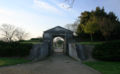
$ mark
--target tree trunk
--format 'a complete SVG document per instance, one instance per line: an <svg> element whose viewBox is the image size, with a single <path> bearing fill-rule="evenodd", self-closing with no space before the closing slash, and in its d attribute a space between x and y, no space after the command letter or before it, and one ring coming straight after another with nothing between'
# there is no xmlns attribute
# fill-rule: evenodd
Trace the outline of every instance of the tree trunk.
<svg viewBox="0 0 120 74"><path fill-rule="evenodd" d="M91 41L93 41L93 35L91 34L90 33Z"/></svg>

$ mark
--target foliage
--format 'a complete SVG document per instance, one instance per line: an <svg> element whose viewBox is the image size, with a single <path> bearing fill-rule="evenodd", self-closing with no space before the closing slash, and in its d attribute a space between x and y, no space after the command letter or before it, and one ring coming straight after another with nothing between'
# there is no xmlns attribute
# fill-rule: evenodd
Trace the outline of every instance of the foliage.
<svg viewBox="0 0 120 74"><path fill-rule="evenodd" d="M43 38L33 38L29 40L21 40L18 42L23 43L28 44L26 43L31 44L29 43L34 44L42 43L43 42Z"/></svg>
<svg viewBox="0 0 120 74"><path fill-rule="evenodd" d="M93 37L92 36L94 34L94 32L98 31L99 30L99 25L97 24L97 21L95 21L96 19L93 19L93 20L87 22L86 26L83 27L85 33L87 33L90 34L91 37L91 41L93 41ZM94 21L93 21L94 20Z"/></svg>
<svg viewBox="0 0 120 74"><path fill-rule="evenodd" d="M30 62L30 60L28 60L21 58L0 58L0 66L4 66L13 65L25 63Z"/></svg>
<svg viewBox="0 0 120 74"><path fill-rule="evenodd" d="M27 44L23 43L15 42L0 42L0 57L24 57L29 55L30 51L31 47L32 49L32 44L28 43Z"/></svg>
<svg viewBox="0 0 120 74"><path fill-rule="evenodd" d="M96 45L104 43L104 41L99 42L101 41L98 42L93 41L95 42L93 42L89 41L91 42L86 41L88 42L80 42L77 44L89 45Z"/></svg>
<svg viewBox="0 0 120 74"><path fill-rule="evenodd" d="M98 24L94 21L88 21L86 25L85 27L84 25L84 32L92 34L94 34L94 32L96 32L99 28Z"/></svg>
<svg viewBox="0 0 120 74"><path fill-rule="evenodd" d="M107 40L109 39L113 39L115 35L116 36L119 36L119 37L115 37L119 39L120 37L119 33L120 35L120 29L118 29L118 27L120 28L120 22L117 17L113 12L110 12L108 13L104 11L104 8L96 7L96 10L94 10L90 11L92 12L86 11L82 13L81 12L81 17L80 15L78 20L80 23L78 25L77 32L76 32L79 37L83 37L82 36L86 38L87 36L87 34L92 35L96 37L96 39L103 39L103 38Z"/></svg>
<svg viewBox="0 0 120 74"><path fill-rule="evenodd" d="M38 41L42 42L43 40L43 38L41 37L37 38L32 38L31 41Z"/></svg>
<svg viewBox="0 0 120 74"><path fill-rule="evenodd" d="M120 74L120 62L108 62L101 61L97 62L85 62L83 63L99 71L103 74Z"/></svg>
<svg viewBox="0 0 120 74"><path fill-rule="evenodd" d="M107 42L97 45L96 44L92 54L95 59L103 60L112 61L120 61L120 41L116 42L118 41L114 41L110 42Z"/></svg>

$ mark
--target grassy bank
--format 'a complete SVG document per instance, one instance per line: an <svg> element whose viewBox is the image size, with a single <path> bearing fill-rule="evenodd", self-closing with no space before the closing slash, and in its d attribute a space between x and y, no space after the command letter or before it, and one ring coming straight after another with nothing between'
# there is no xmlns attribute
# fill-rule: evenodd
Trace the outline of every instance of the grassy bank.
<svg viewBox="0 0 120 74"><path fill-rule="evenodd" d="M110 41L89 41L79 42L76 43L80 44L84 44L91 45L102 44L106 42L120 42L120 40L112 40Z"/></svg>
<svg viewBox="0 0 120 74"><path fill-rule="evenodd" d="M26 43L24 44L30 43L34 44L43 43L38 40L28 40L26 41L20 41L20 43Z"/></svg>
<svg viewBox="0 0 120 74"><path fill-rule="evenodd" d="M83 63L99 71L103 74L120 74L120 62L85 62Z"/></svg>
<svg viewBox="0 0 120 74"><path fill-rule="evenodd" d="M91 45L100 44L104 43L104 41L102 42L103 41L97 42L91 42L87 41L89 42L80 42L77 44L84 44Z"/></svg>
<svg viewBox="0 0 120 74"><path fill-rule="evenodd" d="M21 58L0 58L0 66L6 66L19 64L30 62L30 60L28 60Z"/></svg>
<svg viewBox="0 0 120 74"><path fill-rule="evenodd" d="M34 44L38 44L42 42L39 42L29 41L27 42L21 42L19 43L30 44L28 43Z"/></svg>

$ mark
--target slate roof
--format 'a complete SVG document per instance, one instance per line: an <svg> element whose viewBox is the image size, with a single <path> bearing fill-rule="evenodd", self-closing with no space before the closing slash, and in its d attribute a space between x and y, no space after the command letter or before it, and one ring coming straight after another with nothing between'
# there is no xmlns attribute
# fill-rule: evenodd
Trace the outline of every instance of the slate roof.
<svg viewBox="0 0 120 74"><path fill-rule="evenodd" d="M57 26L48 30L44 31L44 33L49 32L47 33L56 32L63 32L70 33L74 33L72 31L64 28L60 26Z"/></svg>

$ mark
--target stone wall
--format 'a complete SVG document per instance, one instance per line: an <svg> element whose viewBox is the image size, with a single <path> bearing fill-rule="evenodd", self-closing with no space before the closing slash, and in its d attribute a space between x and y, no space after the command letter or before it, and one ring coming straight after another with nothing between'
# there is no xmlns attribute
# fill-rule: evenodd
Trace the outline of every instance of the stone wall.
<svg viewBox="0 0 120 74"><path fill-rule="evenodd" d="M81 60L94 60L92 57L92 53L94 46L95 45L84 45L72 43L69 43L68 46L69 52L68 50L68 55L73 58L80 61ZM38 44L34 45L30 53L30 59L33 60L41 60L47 57L50 53L50 48L48 47L50 47L48 42L43 42L42 44Z"/></svg>
<svg viewBox="0 0 120 74"><path fill-rule="evenodd" d="M95 61L95 59L93 59L92 54L92 50L93 52L94 45L87 45L77 44L77 49L78 57L82 60L83 60Z"/></svg>
<svg viewBox="0 0 120 74"><path fill-rule="evenodd" d="M78 57L82 60L86 60L87 59L85 53L86 52L84 46L80 44L76 44L76 48Z"/></svg>
<svg viewBox="0 0 120 74"><path fill-rule="evenodd" d="M38 55L40 48L41 44L35 44L34 46L33 44L32 50L31 48L29 59L31 60L35 60L38 56Z"/></svg>
<svg viewBox="0 0 120 74"><path fill-rule="evenodd" d="M39 55L38 58L39 60L43 59L47 57L49 53L49 47L47 43L42 43L44 44L41 44L40 50L38 54Z"/></svg>
<svg viewBox="0 0 120 74"><path fill-rule="evenodd" d="M82 61L86 60L87 62L87 60L91 61L95 61L96 60L92 58L92 53L94 46L95 45L89 45L75 44L69 44L69 55L74 58L76 59L80 59Z"/></svg>
<svg viewBox="0 0 120 74"><path fill-rule="evenodd" d="M74 43L69 43L69 47L68 45L69 51L69 56L79 61L81 60L78 58L78 57L76 49L76 44Z"/></svg>
<svg viewBox="0 0 120 74"><path fill-rule="evenodd" d="M93 59L92 54L92 50L93 52L94 45L81 45L84 47L85 55L87 59L85 60L94 61L96 59Z"/></svg>
<svg viewBox="0 0 120 74"><path fill-rule="evenodd" d="M49 55L49 48L48 43L45 42L41 44L35 44L32 49L30 53L30 58L29 56L30 59L35 61L44 59L45 58Z"/></svg>

